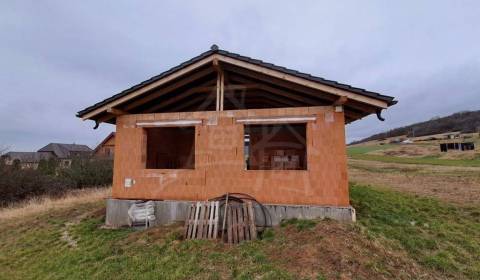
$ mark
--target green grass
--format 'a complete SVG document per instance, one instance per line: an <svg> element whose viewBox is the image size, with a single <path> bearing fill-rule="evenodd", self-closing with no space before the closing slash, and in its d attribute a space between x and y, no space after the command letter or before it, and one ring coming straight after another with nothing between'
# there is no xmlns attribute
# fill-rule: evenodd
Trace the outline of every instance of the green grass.
<svg viewBox="0 0 480 280"><path fill-rule="evenodd" d="M393 145L386 144L385 145L381 145L361 146L357 146L347 147L347 154L350 156L355 155L364 154L375 151L379 150L383 150L388 149L393 147Z"/></svg>
<svg viewBox="0 0 480 280"><path fill-rule="evenodd" d="M267 230L263 235L263 239L234 246L229 246L218 242L202 241L183 241L178 227L165 227L139 232L128 229L103 229L103 214L85 216L79 223L69 227L68 232L77 242L77 248L72 248L61 238L67 222L90 211L102 208L103 202L80 205L65 212L53 212L29 218L25 221L17 220L0 225L0 279L225 279L296 279L279 260L278 256L288 255L292 248L296 248L306 242L317 246L326 236L316 234L319 229L327 228L330 222L293 219L284 221L279 228ZM480 207L458 207L432 199L422 198L388 190L352 184L350 190L352 204L357 210L357 225L352 226L356 233L343 233L348 236L362 232L358 238L380 240L390 250L407 253L411 261L449 277L480 279ZM326 279L323 275L329 272L327 267L317 266L314 271L319 279ZM329 236L338 236L341 227L334 227ZM324 252L334 259L337 252L331 249ZM372 248L365 247L365 255L374 256ZM381 264L375 259L374 267L381 270ZM277 257L272 259L272 249ZM356 263L354 254L350 261Z"/></svg>
<svg viewBox="0 0 480 280"><path fill-rule="evenodd" d="M412 164L440 165L447 166L479 167L480 167L480 158L461 160L463 159L441 159L436 156L429 156L413 158L401 157L379 155L369 154L369 153L374 151L388 149L394 146L392 145L374 145L370 146L363 146L347 147L347 154L349 158L363 160L375 161L389 163Z"/></svg>
<svg viewBox="0 0 480 280"><path fill-rule="evenodd" d="M179 241L178 227L174 230L162 229L166 236L150 236L148 232L135 232L130 229L102 229L103 218L88 218L69 228L69 232L78 243L77 248L71 248L60 238L67 218L60 215L44 215L36 218L33 223L24 223L16 226L0 225L0 279L218 279L222 278L243 279L294 279L294 277L271 263L261 249L262 241L245 243L232 247L217 242L201 241Z"/></svg>
<svg viewBox="0 0 480 280"><path fill-rule="evenodd" d="M480 279L480 207L458 207L433 199L417 197L393 191L352 184L350 191L352 205L357 209L357 218L360 224L366 228L368 232L374 236L380 235L394 241L398 242L398 246L406 250L412 258L416 259L419 263L448 275L454 276L460 273L471 279Z"/></svg>

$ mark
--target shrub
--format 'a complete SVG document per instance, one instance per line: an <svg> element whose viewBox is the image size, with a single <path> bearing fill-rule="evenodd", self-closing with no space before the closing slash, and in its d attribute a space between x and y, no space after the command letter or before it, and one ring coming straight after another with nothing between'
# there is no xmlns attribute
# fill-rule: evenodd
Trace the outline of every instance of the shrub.
<svg viewBox="0 0 480 280"><path fill-rule="evenodd" d="M112 160L81 158L77 158L72 160L71 168L60 168L57 160L40 161L38 169L21 169L19 164L14 164L10 166L5 165L3 161L0 161L0 208L9 204L41 195L56 196L63 195L67 190L110 185L112 183L113 169Z"/></svg>

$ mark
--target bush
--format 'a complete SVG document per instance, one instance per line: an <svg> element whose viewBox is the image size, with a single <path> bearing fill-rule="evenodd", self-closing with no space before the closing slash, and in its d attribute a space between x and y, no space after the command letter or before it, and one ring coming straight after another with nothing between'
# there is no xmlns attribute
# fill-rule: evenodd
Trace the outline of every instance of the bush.
<svg viewBox="0 0 480 280"><path fill-rule="evenodd" d="M112 160L81 158L72 159L72 165L68 168L62 168L57 160L52 159L47 161L41 161L37 169L21 169L19 164L14 164L10 166L5 165L3 161L0 161L0 208L9 204L41 195L56 196L63 195L67 190L110 185L112 183L113 171L113 167Z"/></svg>
<svg viewBox="0 0 480 280"><path fill-rule="evenodd" d="M59 177L71 182L73 188L83 188L93 186L104 186L112 184L113 168L113 164L112 160L104 159L96 159L94 160L86 158L76 158L72 160L70 168L60 169Z"/></svg>

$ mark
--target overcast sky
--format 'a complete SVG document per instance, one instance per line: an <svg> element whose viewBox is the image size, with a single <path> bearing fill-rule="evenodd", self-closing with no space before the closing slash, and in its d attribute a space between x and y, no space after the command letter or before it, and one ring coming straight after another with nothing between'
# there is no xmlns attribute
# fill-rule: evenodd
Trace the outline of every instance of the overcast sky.
<svg viewBox="0 0 480 280"><path fill-rule="evenodd" d="M480 109L480 1L284 1L159 1L4 1L0 2L0 145L9 146L11 150L24 151L36 150L50 142L82 143L94 148L115 126L103 124L98 130L92 130L93 122L84 122L75 117L76 112L199 54L215 43L224 49L316 75L396 97L399 103L385 112L386 122L381 122L372 116L346 126L349 141L391 128L459 111Z"/></svg>

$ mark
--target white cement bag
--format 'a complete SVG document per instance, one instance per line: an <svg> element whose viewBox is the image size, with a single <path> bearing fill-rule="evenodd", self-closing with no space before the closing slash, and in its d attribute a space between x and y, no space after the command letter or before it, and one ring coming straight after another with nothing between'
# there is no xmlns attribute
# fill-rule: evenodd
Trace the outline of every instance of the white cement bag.
<svg viewBox="0 0 480 280"><path fill-rule="evenodd" d="M154 214L155 206L153 201L149 201L145 202L141 202L132 204L128 211L130 226L141 225L145 225L145 227L149 227L151 225L151 221L155 220L156 218Z"/></svg>

